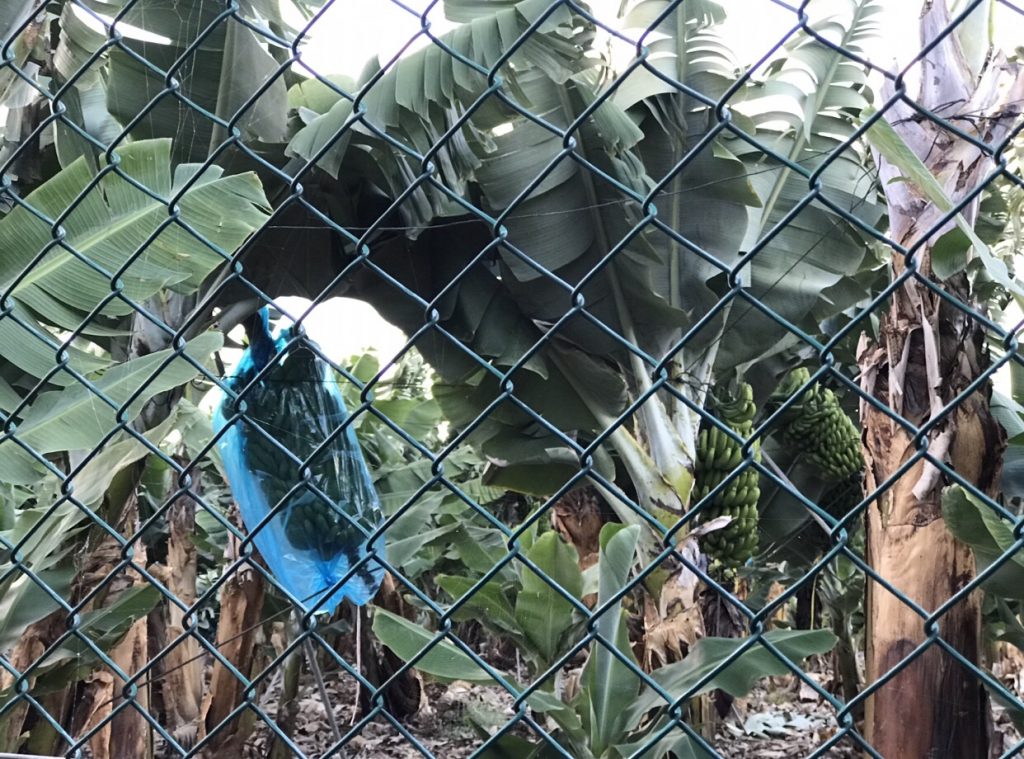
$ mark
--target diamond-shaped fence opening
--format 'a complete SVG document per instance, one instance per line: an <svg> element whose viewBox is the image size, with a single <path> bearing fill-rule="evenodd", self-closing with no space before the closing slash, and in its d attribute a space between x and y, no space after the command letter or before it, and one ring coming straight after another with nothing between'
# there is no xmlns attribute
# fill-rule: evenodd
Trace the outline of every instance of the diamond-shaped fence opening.
<svg viewBox="0 0 1024 759"><path fill-rule="evenodd" d="M915 4L868 0L742 3L723 0L346 2L338 0L13 0L0 9L0 747L2 756L342 756L685 757L795 754L818 757L1015 756L1024 751L1021 466L1020 249L1024 75L1016 46L1024 10L1010 1Z"/></svg>

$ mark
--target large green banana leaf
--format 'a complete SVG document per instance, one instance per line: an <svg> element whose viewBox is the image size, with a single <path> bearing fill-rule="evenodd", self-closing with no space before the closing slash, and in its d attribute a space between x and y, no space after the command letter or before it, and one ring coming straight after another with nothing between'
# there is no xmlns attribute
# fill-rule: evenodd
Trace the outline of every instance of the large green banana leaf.
<svg viewBox="0 0 1024 759"><path fill-rule="evenodd" d="M109 359L100 348L104 337L119 334L117 319L134 311L128 301L114 296L116 291L137 303L163 291L191 292L267 219L266 202L259 180L252 174L225 176L216 166L207 169L197 178L198 165L181 165L172 170L170 140L130 142L118 150L118 170L105 172L97 183L83 158L42 184L0 222L0 289L13 300L12 314L0 317L0 368L12 366L31 377L46 378L51 384L68 385L76 381L70 373L55 370L68 330L81 330L83 337L67 346L68 367L84 374L107 367ZM178 221L169 221L168 202L192 182L177 201ZM53 225L59 217L61 236L54 236Z"/></svg>
<svg viewBox="0 0 1024 759"><path fill-rule="evenodd" d="M123 417L124 422L132 422L150 399L189 381L199 374L196 364L202 365L223 342L219 332L209 332L190 342L183 351L190 360L169 349L117 364L106 370L86 375L93 388L77 383L64 388L39 394L20 415L14 437L0 441L0 481L15 484L29 484L39 481L45 472L43 464L21 446L26 446L39 456L65 451L96 448L118 425L117 407L129 404Z"/></svg>
<svg viewBox="0 0 1024 759"><path fill-rule="evenodd" d="M857 146L843 146L855 131L855 118L872 98L863 66L833 47L803 34L793 38L769 65L767 77L736 107L756 124L755 138L768 150L756 148L741 140L730 141L751 172L750 180L763 200L741 248L757 251L750 268L750 293L781 317L813 333L826 315L838 313L868 296L862 280L855 277L867 262L867 238L850 219L876 228L885 210L877 200L877 187ZM851 53L864 53L863 43L877 32L878 3L873 0L831 0L814 4L810 23L821 34ZM757 358L746 337L754 332L768 345L785 336L786 329L770 318L746 308L734 313L728 334L743 335L745 341L729 340L726 349L733 364ZM850 218L817 200L790 216L813 190L810 173L819 170L820 195Z"/></svg>
<svg viewBox="0 0 1024 759"><path fill-rule="evenodd" d="M457 195L462 195L478 170L488 171L481 159L495 151L495 132L516 115L493 96L477 104L489 83L483 72L504 62L499 71L505 93L524 99L522 78L537 70L552 80L562 81L595 62L583 58L591 28L562 5L548 15L549 0L523 0L515 4L498 4L489 15L481 16L440 37L451 53L434 44L407 56L382 73L370 66L359 84L368 87L360 100L360 120L354 119L352 99L343 98L299 132L288 146L295 154L309 160L316 158L319 166L336 177L351 152L367 151L381 173L373 179L394 197L406 191L423 170L416 155L431 154L441 180ZM464 212L447 193L420 184L403 206L413 225L427 224L433 216ZM533 33L523 36L543 15L544 19ZM472 108L472 117L463 121Z"/></svg>

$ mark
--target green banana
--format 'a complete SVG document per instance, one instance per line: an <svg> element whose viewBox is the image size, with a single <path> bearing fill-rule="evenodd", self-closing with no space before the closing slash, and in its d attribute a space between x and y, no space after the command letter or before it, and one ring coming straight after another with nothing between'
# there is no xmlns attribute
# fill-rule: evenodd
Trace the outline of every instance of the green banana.
<svg viewBox="0 0 1024 759"><path fill-rule="evenodd" d="M737 566L745 562L756 552L758 539L759 472L749 465L700 510L699 523L705 523L722 516L730 516L733 520L725 527L711 532L701 537L704 550L709 557L729 566ZM742 444L731 437L717 426L712 425L701 430L698 437L695 471L694 502L702 500L743 462ZM718 401L716 408L719 419L741 438L749 437L757 411L751 386L743 382L736 395ZM760 462L760 447L756 442L753 447L754 459Z"/></svg>
<svg viewBox="0 0 1024 759"><path fill-rule="evenodd" d="M818 383L802 394L783 416L782 425L783 440L802 454L804 460L818 470L824 479L836 482L846 481L863 470L860 433L856 424L843 410L833 391ZM810 374L807 368L799 368L790 372L777 389L773 399L782 403L809 382Z"/></svg>
<svg viewBox="0 0 1024 759"><path fill-rule="evenodd" d="M322 441L305 426L295 423L305 415L295 413L296 405L305 406L309 416L322 416L327 412L316 399L320 391L309 379L316 376L315 355L307 349L301 348L290 352L284 360L273 367L267 381L254 386L246 396L247 406L262 409L263 415L256 422L260 429L248 424L242 426L243 449L249 469L258 480L272 510L276 507L287 539L296 550L316 552L321 559L328 560L362 543L364 538L342 513L349 504L345 493L334 492L339 481L337 466L345 466L326 454L315 457L307 464L308 472L305 478L296 459L302 461L313 455ZM281 384L291 388L289 402L281 402ZM371 530L373 525L358 512L350 514ZM327 500L309 487L294 487L304 481L327 495Z"/></svg>

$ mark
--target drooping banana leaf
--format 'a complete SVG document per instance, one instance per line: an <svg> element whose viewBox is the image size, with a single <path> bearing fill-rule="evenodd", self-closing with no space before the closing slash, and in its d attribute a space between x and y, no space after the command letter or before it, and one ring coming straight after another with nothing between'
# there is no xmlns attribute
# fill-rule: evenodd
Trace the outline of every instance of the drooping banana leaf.
<svg viewBox="0 0 1024 759"><path fill-rule="evenodd" d="M209 115L234 124L249 142L270 143L286 141L287 103L286 85L279 73L279 63L263 45L275 44L234 19L221 3L207 0L86 0L66 4L61 17L62 36L54 57L59 75L68 79L85 66L92 55L102 50L104 54L87 74L94 80L104 65L107 72L105 88L109 112L137 138L173 137L175 162L203 161L228 135ZM275 3L245 3L249 20L260 21L259 8ZM116 18L116 32L124 36L117 44L111 45L109 35ZM169 91L166 80L171 75L178 87ZM274 80L265 91L259 91L268 78Z"/></svg>
<svg viewBox="0 0 1024 759"><path fill-rule="evenodd" d="M875 227L885 211L875 199L876 188L860 149L842 144L854 134L856 117L872 98L863 65L807 34L793 37L769 66L767 77L736 107L757 126L753 135L764 150L739 139L731 140L735 152L744 160L762 204L741 246L744 251L759 249L750 266L750 293L782 317L814 333L825 314L835 314L868 296L863 282L854 276L860 271L868 251L868 238L857 229L851 218ZM838 47L862 54L864 41L877 33L878 4L872 0L839 0L816 4L809 24ZM756 357L756 345L771 345L788 333L776 321L747 307L733 312L728 334L743 335L743 341L729 339L723 347L722 362L733 365ZM840 211L816 199L791 218L787 217L814 189L809 175L821 168L819 193Z"/></svg>
<svg viewBox="0 0 1024 759"><path fill-rule="evenodd" d="M441 181L457 195L465 195L467 182L482 165L482 158L495 150L494 133L510 116L495 95L480 103L476 102L490 85L485 73L502 63L499 73L506 94L523 100L522 72L538 72L559 83L595 62L583 57L591 32L590 25L561 5L550 15L548 0L523 0L513 5L498 7L489 15L477 17L439 38L447 49L435 43L402 59L383 72L368 67L359 83L363 91L359 121L353 113L353 98L343 98L297 134L288 149L307 160L317 158L318 165L336 177L353 145L371 151L374 163L387 175L378 186L405 190L423 170L419 157L430 153ZM452 211L450 196L421 185L404 207L415 226L427 223L433 216ZM524 36L532 23L547 14L534 33ZM507 62L502 59L515 47Z"/></svg>
<svg viewBox="0 0 1024 759"><path fill-rule="evenodd" d="M126 422L133 420L152 397L181 385L199 374L195 364L202 365L222 343L221 333L209 332L190 342L183 352L191 361L171 349L155 352L88 375L92 388L79 383L39 394L22 413L14 437L0 438L0 481L25 485L39 481L46 470L37 457L61 451L93 448L103 442L104 437L115 430L119 422L117 408L129 403L123 416ZM37 456L28 453L22 446L28 446Z"/></svg>
<svg viewBox="0 0 1024 759"><path fill-rule="evenodd" d="M729 49L717 38L714 27L725 15L716 2L682 3L653 30L647 29L671 4L658 0L623 4L619 20L622 33L648 47L648 61L659 77L643 66L610 81L599 92L609 95L618 113L628 112L639 125L640 140L609 141L607 131L592 127L583 131L583 142L587 157L597 170L583 174L597 207L590 226L600 228L604 237L589 261L591 267L615 248L614 273L620 281L624 302L613 306L607 276L592 277L587 290L588 312L612 330L624 336L623 316L632 324L640 348L658 357L719 300L719 293L707 285L737 261L738 245L748 226L749 208L761 202L746 179L744 165L717 140L697 147L712 124L709 105L684 93L684 87L714 100L734 81L738 68ZM611 341L605 349L624 356L621 342Z"/></svg>

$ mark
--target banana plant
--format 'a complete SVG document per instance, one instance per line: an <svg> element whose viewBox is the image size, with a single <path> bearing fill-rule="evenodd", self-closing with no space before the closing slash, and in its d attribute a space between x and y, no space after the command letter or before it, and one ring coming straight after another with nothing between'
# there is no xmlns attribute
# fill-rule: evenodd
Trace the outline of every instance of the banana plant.
<svg viewBox="0 0 1024 759"><path fill-rule="evenodd" d="M597 29L565 8L541 17L549 3L537 1L492 4L448 0L445 12L466 24L441 40L457 54L489 66L502 64L499 80L459 64L435 45L394 63L386 71L368 70L362 80L359 119L346 97L295 135L289 149L348 182L361 175L386 197L411 231L378 255L381 268L423 300L395 299L392 287L357 288L386 317L412 333L422 329L425 304L437 309L439 329L424 332L418 344L448 386L436 396L457 430L471 436L492 462L491 482L547 495L590 474L627 523L643 522L612 484L617 467L624 469L642 507L652 514L684 511L689 502L696 434L712 373L743 366L796 342L780 323L743 300L753 295L791 323L820 335L823 316L865 298L871 280L860 275L869 249L850 217L870 226L881 217L859 153L845 150L823 174L822 202L806 202L809 175L855 130L853 118L870 98L863 75L843 55L809 38L782 51L758 80L746 75L717 31L725 12L716 2L684 3L646 30L671 4L657 0L625 3L597 17L617 19L617 31L648 44L648 64L632 69L604 49ZM874 5L848 0L813 21L854 48L872 31ZM727 94L730 119L723 125L716 101ZM337 223L364 228L382 216L355 221L357 214ZM425 167L434 177L404 192ZM518 36L542 18L534 35ZM734 269L740 284L728 285Z"/></svg>
<svg viewBox="0 0 1024 759"><path fill-rule="evenodd" d="M836 207L871 225L879 217L858 159L838 156L823 174L822 203L803 204L809 172L838 147L869 94L856 64L808 37L785 49L758 80L746 75L718 31L726 13L712 0L671 7L665 0L593 4L592 10L621 34L648 46L646 64L632 67L588 18L542 0L493 3L447 0L444 12L464 25L382 70L371 63L356 81L293 83L287 102L297 116L285 123L284 79L272 55L245 26L224 23L216 3L194 0L193 13L161 13L159 3L128 6L90 1L63 5L56 73L66 78L93 59L81 87L108 75L105 107L118 123L132 123L133 136L170 135L176 159L206 158L223 137L209 120L171 118L176 99L164 97L145 109L143 100L163 90L163 78L140 67L133 53L171 63L197 36L206 35L179 73L184 96L237 126L246 144L283 165L283 140L295 161L315 161L322 174L309 174L305 193L342 230L343 249L354 254L358 231L384 219L410 229L373 238L379 266L421 299L395 298L394 289L364 276L346 285L412 334L423 327L424 305L436 304L442 330L422 333L419 346L452 389L438 401L492 461L493 484L549 493L587 473L607 490L622 466L645 510L681 513L688 504L696 433L713 368L728 369L794 343L783 327L736 297L751 294L796 325L818 333L822 315L862 298L867 288L859 274L867 247ZM815 5L810 22L853 48L872 31L873 4L846 0ZM329 272L313 285L282 274L272 234L242 258L250 279L267 288L311 288L294 294L318 296ZM238 12L260 24L281 25L267 3L244 3ZM517 388L499 412L480 414L500 391L505 373ZM254 76L272 83L253 104L240 99ZM624 520L639 522L622 493L606 493ZM715 101L728 95L729 120L725 125ZM338 235L326 234L312 248L338 244ZM729 289L728 276L735 268L743 288ZM125 34L116 46L109 42L114 25ZM214 95L203 87L219 77L222 85ZM587 448L588 469L582 472L580 448ZM776 223L792 212L785 230Z"/></svg>
<svg viewBox="0 0 1024 759"><path fill-rule="evenodd" d="M191 0L187 14L152 0L134 3L86 1L61 5L54 67L57 84L75 81L57 129L58 158L85 151L97 171L96 150L111 124L131 124L131 137L171 136L174 160L233 159L217 151L224 129L165 96L163 73L141 66L140 55L175 73L182 97L235 126L246 145L279 166L307 160L320 167L304 179L307 198L346 233L317 235L306 268L316 269L317 251L338 244L354 255L359 231L384 219L410 229L371 237L381 269L419 297L410 300L370 277L355 277L346 286L412 334L423 327L424 306L437 305L440 329L422 333L419 346L452 389L438 399L492 461L492 483L548 493L590 474L607 491L621 466L647 512L682 512L688 504L696 433L712 371L747 365L765 352L792 347L793 335L742 299L751 295L814 335L824 316L861 299L869 286L861 275L867 247L839 209L869 225L879 218L857 152L835 156L822 175L821 202L804 203L808 176L841 144L870 94L855 63L807 36L783 50L758 79L746 74L718 32L726 13L714 0L672 6L665 0L595 1L590 8L616 32L647 47L644 65L634 66L587 17L543 0L491 3L447 0L444 12L463 26L381 70L374 62L351 85L344 79L303 84L280 67L274 40L228 18L217 2ZM251 281L278 294L319 295L331 272L304 283L296 270L283 277L273 233L241 259ZM853 49L872 31L873 3L832 0L812 7L810 23ZM276 3L250 2L237 10L257 28L288 30ZM480 414L500 391L505 373L516 388L499 413ZM624 520L639 522L622 492L606 493ZM269 83L253 103L243 96L264 80ZM102 86L106 104L88 94ZM324 252L328 269L339 262Z"/></svg>
<svg viewBox="0 0 1024 759"><path fill-rule="evenodd" d="M1024 578L1024 559L1015 548L1017 541L1013 524L1018 515L1001 508L995 508L961 486L951 486L942 492L942 513L946 526L956 538L970 547L979 573L985 573L986 577L981 586L985 592L984 612L986 624L985 633L990 640L1004 642L1024 651L1024 594L1021 590L1021 582ZM990 674L983 681L993 698L1006 708L1017 729L1024 727L1024 704L1017 695L1009 692Z"/></svg>
<svg viewBox="0 0 1024 759"><path fill-rule="evenodd" d="M226 14L223 4L209 0L190 0L172 7L161 0L78 0L51 5L60 32L53 55L53 81L63 88L59 101L65 108L56 130L56 149L64 165L78 155L95 156L129 125L132 138L172 137L175 162L203 161L230 136L223 124L230 122L255 151L280 159L280 149L289 137L286 80L293 77L282 63L289 53L281 37L299 33L292 19L309 19L311 8L323 3L271 2L260 0L239 3L236 12L246 25ZM176 95L168 96L166 77L173 76L177 84ZM185 100L193 107L181 107Z"/></svg>
<svg viewBox="0 0 1024 759"><path fill-rule="evenodd" d="M433 461L423 455L420 447L435 451L448 443L441 431L445 420L438 405L430 396L430 375L420 355L411 350L390 368L385 379L374 385L373 412L360 414L355 421L360 442L373 474L373 480L385 515L394 518L385 535L389 564L401 571L403 579L415 582L423 575L433 576L471 568L485 573L506 551L503 534L467 502L486 508L504 498L505 491L485 485L481 479L484 461L467 443L456 447L444 458L445 484L437 482ZM381 357L370 351L345 362L353 379L365 386L382 372ZM338 378L350 408L359 408L359 386L346 379ZM417 446L410 445L402 436L417 440Z"/></svg>
<svg viewBox="0 0 1024 759"><path fill-rule="evenodd" d="M147 400L191 380L222 342L219 333L202 334L179 351L172 348L118 363L109 350L127 335L121 323L139 301L168 290L183 293L194 292L213 269L264 221L266 201L258 180L251 174L224 175L219 169L183 164L172 169L169 139L133 142L118 150L119 168L95 180L83 157L37 188L0 221L0 244L6 252L0 267L0 285L12 307L0 320L0 410L17 425L16 437L4 436L1 470L4 481L27 483L58 471L41 457L62 452L117 444L124 434L109 438L117 428L121 404L128 422L135 418ZM186 225L167 221L166 199L180 193L179 216ZM63 217L61 239L55 242L49 220ZM66 214L70 198L78 201ZM37 454L31 456L23 446L31 446Z"/></svg>
<svg viewBox="0 0 1024 759"><path fill-rule="evenodd" d="M534 683L525 701L536 717L544 717L549 737L527 740L499 729L503 725L480 725L481 737L488 739L481 756L532 759L569 754L582 759L616 759L627 756L706 756L699 741L670 718L663 692L689 699L719 687L737 698L746 694L761 677L788 674L788 667L763 646L734 639L706 638L697 642L687 659L644 675L632 652L627 625L629 614L619 594L629 584L641 533L640 527L609 523L602 529L598 563L584 575L576 566L575 551L553 531L528 540L523 554L552 581L544 582L525 566L511 591L494 579L472 593L466 592L476 584L472 578L439 578L439 582L458 603L455 619L476 619L526 654L531 676L545 672L591 631L595 636L575 686L567 686L563 676ZM372 629L382 642L424 674L440 681L461 680L494 686L494 679L471 656L439 634L406 619L377 608ZM828 631L773 631L764 637L794 664L811 655L829 652L836 640ZM577 601L594 592L600 614L587 625L570 597ZM500 673L513 688L526 689L511 673ZM736 657L724 668L720 663L732 656Z"/></svg>

